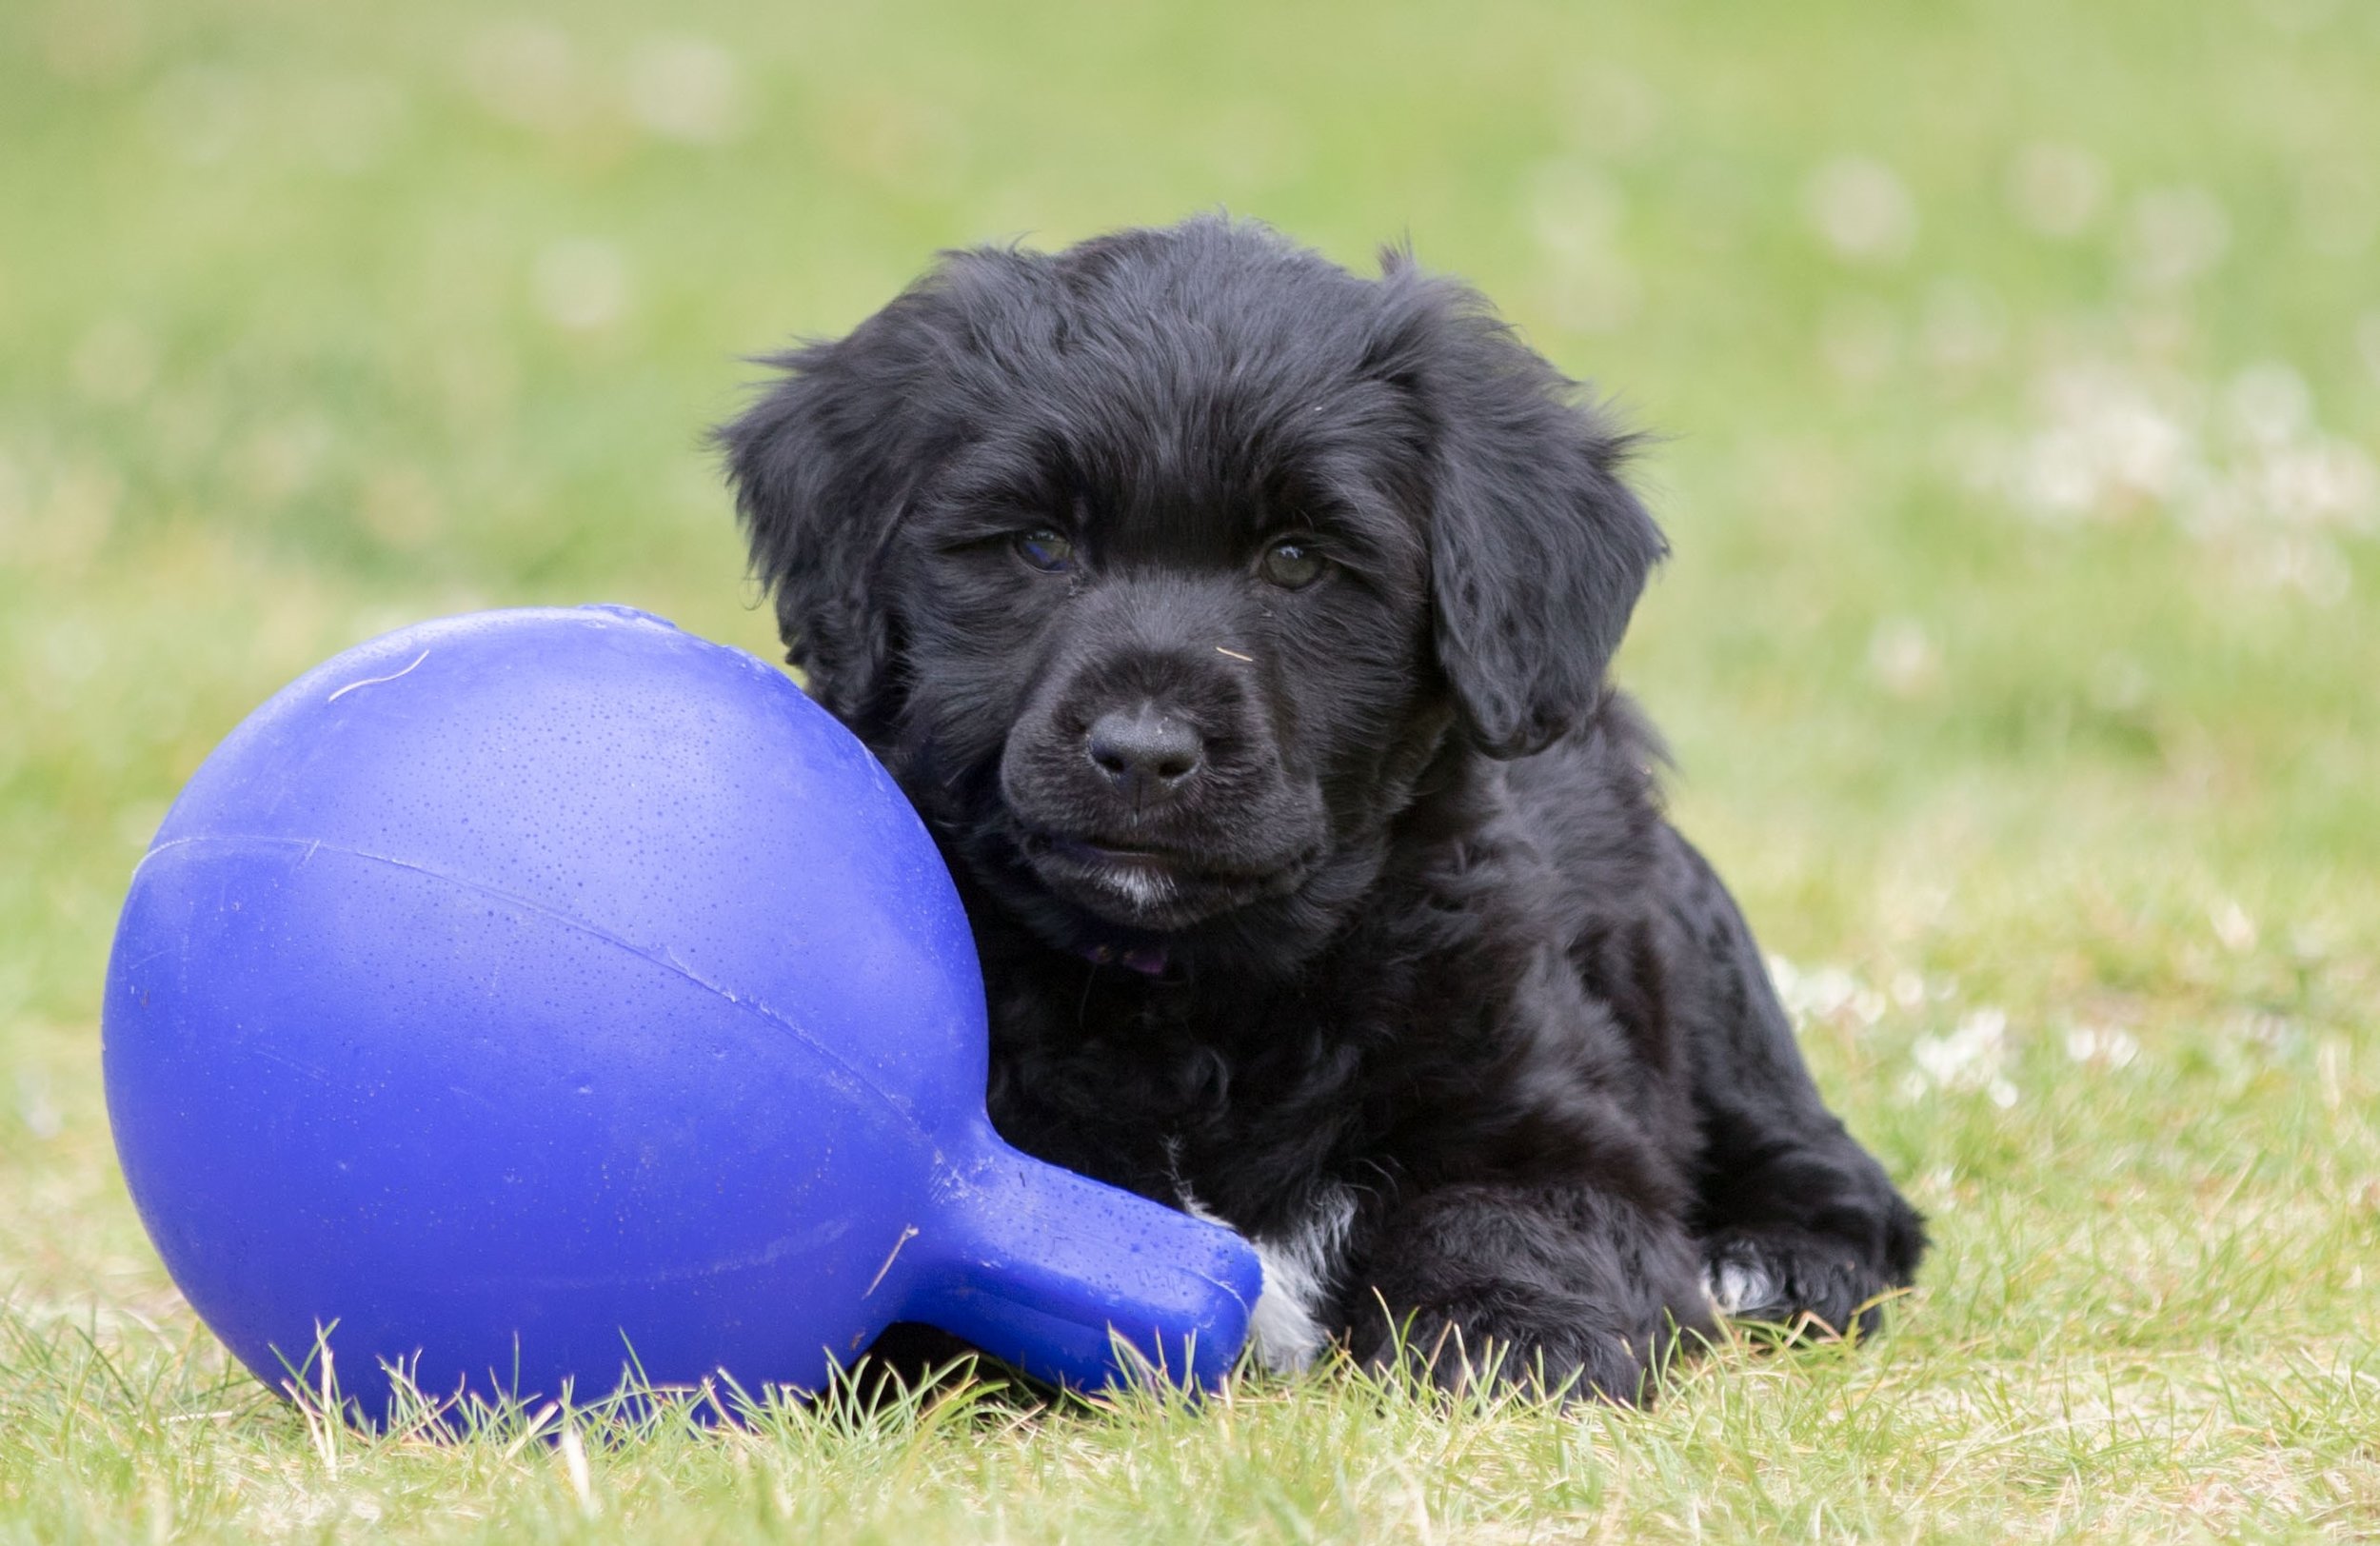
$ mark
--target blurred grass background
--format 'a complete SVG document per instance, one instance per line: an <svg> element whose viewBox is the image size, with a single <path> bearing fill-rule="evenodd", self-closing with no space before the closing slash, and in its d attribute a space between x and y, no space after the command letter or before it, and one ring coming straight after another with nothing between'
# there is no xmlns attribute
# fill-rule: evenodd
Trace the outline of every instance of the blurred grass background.
<svg viewBox="0 0 2380 1546"><path fill-rule="evenodd" d="M1216 207L1268 220L1354 266L1408 235L1425 265L1469 275L1547 352L1662 438L1642 473L1677 552L1642 608L1621 668L1677 744L1679 817L1733 880L1773 951L1831 1094L1934 1215L1941 1246L1904 1329L1856 1375L1764 1369L1766 1380L1890 1378L1941 1428L1896 1436L1950 1531L2380 1528L2380 1444L2358 1393L2380 1382L2380 9L2353 0L1570 5L829 5L521 8L10 0L0 8L0 1289L22 1337L69 1322L125 1366L184 1369L183 1318L121 1193L98 1097L95 1010L115 905L166 802L229 725L305 665L399 622L473 606L611 598L773 657L703 431L742 401L751 352L852 326L949 245L1021 238L1040 246ZM1616 1451L1620 1501L1577 1506L1599 1521L1764 1520L1728 1456L1810 1440L1719 1423L1709 1449ZM0 1496L52 1528L129 1526L149 1494L26 1441L0 1456ZM2096 1515L2086 1464L2025 1447L2036 1382L2106 1379L2096 1422L2149 1448ZM2140 1417L2121 1380L2228 1382L2235 1367L2366 1426ZM108 1419L21 1361L0 1429ZM1887 1535L1914 1497L1854 1474L1809 1517ZM1401 1493L1342 1498L1353 1534L1413 1534ZM245 1455L297 1464L294 1419L243 1417ZM226 1493L213 1528L272 1534Z"/></svg>

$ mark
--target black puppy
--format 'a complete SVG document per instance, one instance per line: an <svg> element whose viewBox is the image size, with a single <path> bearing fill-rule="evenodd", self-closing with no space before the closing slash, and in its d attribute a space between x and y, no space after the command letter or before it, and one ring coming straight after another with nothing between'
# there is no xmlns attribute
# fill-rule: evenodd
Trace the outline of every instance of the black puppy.
<svg viewBox="0 0 2380 1546"><path fill-rule="evenodd" d="M928 822L960 881L988 979L995 1124L1025 1151L1240 1229L1266 1259L1256 1345L1275 1366L1301 1365L1333 1338L1375 1360L1406 1346L1452 1384L1492 1368L1635 1400L1671 1339L1725 1315L1866 1327L1922 1254L1921 1220L1819 1100L1736 906L1657 803L1658 742L1605 674L1663 538L1618 476L1628 446L1467 289L1389 254L1378 281L1359 279L1259 226L1208 219L1093 240L1061 253L961 251L850 334L774 360L786 375L721 434L756 565L811 691L883 757Z"/></svg>

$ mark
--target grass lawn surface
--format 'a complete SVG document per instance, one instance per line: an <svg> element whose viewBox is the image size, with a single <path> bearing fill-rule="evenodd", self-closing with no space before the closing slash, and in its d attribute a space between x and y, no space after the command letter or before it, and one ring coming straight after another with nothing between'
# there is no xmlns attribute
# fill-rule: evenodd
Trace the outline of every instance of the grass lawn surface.
<svg viewBox="0 0 2380 1546"><path fill-rule="evenodd" d="M1118 4L1077 10L929 0L735 9L13 0L0 10L0 1540L1303 1540L2370 1538L2380 1534L2380 8L2360 0L1953 0L1937 5ZM778 1408L742 1430L524 1420L460 1445L326 1428L238 1373L173 1293L127 1200L103 1116L96 1012L114 911L165 803L230 725L305 666L400 622L478 606L616 599L773 656L703 430L743 400L750 352L856 323L947 244L1021 236L1042 245L1219 206L1267 219L1352 265L1408 233L1423 263L1475 278L1537 346L1661 436L1643 471L1676 553L1649 594L1618 668L1675 741L1675 811L1742 896L1830 1097L1934 1220L1922 1284L1866 1347L1722 1351L1641 1416L1486 1403L1447 1411L1327 1368L1298 1383L1248 1378L1199 1411L1146 1398L1050 1410L986 1389L877 1410Z"/></svg>

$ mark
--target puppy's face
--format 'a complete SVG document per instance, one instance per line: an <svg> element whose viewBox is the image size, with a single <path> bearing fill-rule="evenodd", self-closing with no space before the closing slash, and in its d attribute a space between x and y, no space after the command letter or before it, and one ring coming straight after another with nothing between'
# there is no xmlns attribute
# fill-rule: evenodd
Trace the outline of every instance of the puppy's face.
<svg viewBox="0 0 2380 1546"><path fill-rule="evenodd" d="M1432 687L1417 454L1408 436L1377 432L1403 416L1396 391L1293 333L1265 341L1232 367L1205 359L1180 372L1152 367L1173 319L1111 350L1037 350L1011 364L1001 405L919 489L885 573L898 610L905 690L895 742L927 783L958 773L970 783L954 816L971 861L1016 891L1016 873L1090 921L1141 933L1174 932L1260 898L1292 894L1375 809L1395 748Z"/></svg>
<svg viewBox="0 0 2380 1546"><path fill-rule="evenodd" d="M1096 242L1053 258L1004 252L963 253L844 340L788 356L790 378L724 433L757 563L814 691L870 742L982 883L1054 944L1087 953L1309 935L1354 904L1377 870L1386 829L1451 729L1501 755L1540 745L1589 707L1659 538L1611 473L1618 445L1564 397L1562 381L1494 325L1468 293L1400 268L1364 282L1257 228L1202 222Z"/></svg>

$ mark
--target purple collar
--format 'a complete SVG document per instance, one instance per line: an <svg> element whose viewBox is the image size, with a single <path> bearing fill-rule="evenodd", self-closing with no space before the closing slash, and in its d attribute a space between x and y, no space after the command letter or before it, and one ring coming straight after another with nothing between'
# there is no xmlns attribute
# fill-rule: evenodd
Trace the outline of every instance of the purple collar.
<svg viewBox="0 0 2380 1546"><path fill-rule="evenodd" d="M1084 959L1096 964L1120 963L1145 976L1156 977L1163 973L1168 963L1168 951L1164 945L1149 945L1122 948L1102 944L1079 951Z"/></svg>

